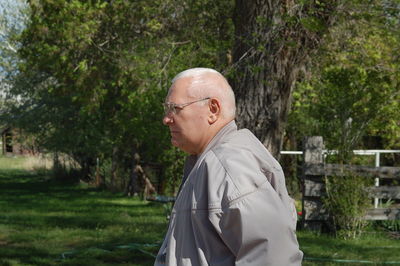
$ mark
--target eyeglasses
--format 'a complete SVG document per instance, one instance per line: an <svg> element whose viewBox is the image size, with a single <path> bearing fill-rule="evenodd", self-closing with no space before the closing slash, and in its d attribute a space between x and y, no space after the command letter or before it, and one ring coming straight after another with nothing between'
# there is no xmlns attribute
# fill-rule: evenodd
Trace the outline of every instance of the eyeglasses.
<svg viewBox="0 0 400 266"><path fill-rule="evenodd" d="M178 104L170 102L163 103L164 111L165 115L169 114L170 113L176 114L177 113L177 109L181 110L182 109L185 107L194 103L210 99L210 97L207 97L202 99L190 102L181 104Z"/></svg>

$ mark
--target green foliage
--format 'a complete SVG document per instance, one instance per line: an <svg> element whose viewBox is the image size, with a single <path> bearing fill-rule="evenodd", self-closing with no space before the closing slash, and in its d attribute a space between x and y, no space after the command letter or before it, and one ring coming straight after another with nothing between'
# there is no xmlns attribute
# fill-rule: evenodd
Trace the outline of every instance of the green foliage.
<svg viewBox="0 0 400 266"><path fill-rule="evenodd" d="M396 148L399 131L399 115L400 89L399 85L400 67L398 62L399 46L398 21L387 15L389 11L398 10L399 6L394 5L395 1L377 1L368 4L356 1L348 3L349 13L332 29L326 40L325 45L318 54L318 59L312 69L312 76L306 73L303 82L299 83L293 94L294 101L289 119L288 134L300 136L309 135L322 135L326 141L328 149L349 150L361 145L360 141L364 135L375 136L383 136L386 148Z"/></svg>
<svg viewBox="0 0 400 266"><path fill-rule="evenodd" d="M384 220L382 221L377 221L377 225L380 227L384 228L386 230L396 232L400 232L400 220Z"/></svg>
<svg viewBox="0 0 400 266"><path fill-rule="evenodd" d="M387 97L394 91L389 86L385 86L385 80L379 77L379 74L374 71L367 71L362 68L352 68L330 67L324 71L319 84L319 103L313 106L314 111L314 115L320 122L319 127L320 131L325 133L325 139L330 144L328 148L335 148L342 152L352 149L358 144L362 136L366 133L368 125L374 120L379 119L379 111L389 100ZM349 159L346 154L343 159Z"/></svg>
<svg viewBox="0 0 400 266"><path fill-rule="evenodd" d="M167 183L165 184L166 188L166 193L172 195L176 195L178 191L178 189L182 179L182 172L184 161L184 157L185 157L184 153L176 148L167 151L164 155L165 156L164 161L167 162L167 167L165 172Z"/></svg>
<svg viewBox="0 0 400 266"><path fill-rule="evenodd" d="M384 1L374 1L368 5L357 1L349 3L349 14L332 29L323 48L318 55L320 60L313 67L313 76L304 76L304 81L298 84L297 89L294 93L294 103L289 119L289 128L294 136L315 135L322 135L326 143L326 148L338 150L338 154L327 159L342 163L355 162L351 151L357 147L362 148L362 137L366 135L374 136L378 135L386 137L385 147L395 147L393 142L396 138L396 133L392 134L391 128L398 128L399 114L398 110L399 94L400 88L398 83L400 70L397 58L399 54L398 39L398 27L393 27L395 22L385 15L386 11ZM365 209L370 203L363 188L367 185L365 179L344 172L342 176L326 178L327 193L325 204L332 218L332 227L340 237L349 238L357 236L362 230L365 223L361 218Z"/></svg>
<svg viewBox="0 0 400 266"><path fill-rule="evenodd" d="M181 70L196 66L208 66L220 69L226 64L226 53L233 39L230 15L233 1L158 1L63 1L39 0L30 2L31 13L30 22L21 37L19 74L13 81L12 94L21 99L19 104L13 105L8 111L6 117L11 124L35 135L39 143L48 150L69 154L80 164L83 175L92 176L98 158L101 163L116 162L116 167L110 169L109 177L116 174L120 184L126 184L132 164L133 154L138 153L144 163L156 163L165 168L178 158L168 159L168 155L172 152L167 129L162 124L162 103L173 76ZM182 172L176 166L174 172L165 175L176 179Z"/></svg>
<svg viewBox="0 0 400 266"><path fill-rule="evenodd" d="M400 232L400 217L397 217L397 220L388 220L376 221L375 225L376 225L379 227L391 232ZM391 199L389 199L385 201L387 202L382 203L380 207L385 208L389 208L394 206L392 206L395 202L395 201Z"/></svg>
<svg viewBox="0 0 400 266"><path fill-rule="evenodd" d="M366 178L346 173L341 176L330 176L325 178L326 190L326 197L323 198L323 203L329 214L332 224L332 228L337 237L346 239L358 237L367 225L367 221L363 219L367 209L371 204L368 194L365 189L372 182L368 182Z"/></svg>
<svg viewBox="0 0 400 266"><path fill-rule="evenodd" d="M212 67L221 70L238 67L230 64L235 30L232 23L234 0L213 1L209 0L99 1L75 1L33 0L29 2L29 23L19 39L17 29L11 34L14 46L20 48L13 62L18 68L7 82L12 85L9 90L11 98L19 100L11 103L1 117L12 125L35 135L35 140L49 151L63 152L73 157L80 165L83 175L93 175L97 159L101 162L117 162L116 168L109 168L111 177L118 172L119 184L125 184L132 166L133 154L139 153L142 161L155 163L168 171L164 174L170 181L163 183L175 186L175 180L180 176L183 157L171 148L167 129L161 124L162 112L161 105L172 77L181 70L196 66ZM293 110L289 120L288 134L298 138L307 135L323 135L328 141L328 147L341 147L350 143L356 145L364 134L384 135L387 147L395 147L400 133L398 122L399 96L398 31L398 6L394 0L388 1L375 0L367 4L360 1L349 1L343 10L346 20L340 20L332 30L313 70L313 78L301 83L295 91ZM284 54L294 47L306 47L301 34L315 37L329 29L319 18L325 17L336 4L325 1L301 1L290 10L281 10L284 28L267 18L258 15L256 22L266 28L273 26L278 32L287 33L286 26L294 31L282 41L289 49L278 50ZM271 41L262 39L255 47L263 51ZM259 73L261 67L253 66L254 73ZM258 33L250 32L256 38Z"/></svg>

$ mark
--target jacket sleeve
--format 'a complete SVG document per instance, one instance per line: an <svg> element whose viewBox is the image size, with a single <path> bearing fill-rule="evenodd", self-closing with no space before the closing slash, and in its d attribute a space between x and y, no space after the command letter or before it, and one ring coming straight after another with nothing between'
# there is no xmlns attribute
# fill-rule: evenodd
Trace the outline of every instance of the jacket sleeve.
<svg viewBox="0 0 400 266"><path fill-rule="evenodd" d="M302 253L299 249L291 216L276 193L271 186L269 182L265 182L257 187L254 191L231 201L226 207L219 210L210 210L209 218L214 227L218 232L222 240L235 256L235 265L301 265Z"/></svg>

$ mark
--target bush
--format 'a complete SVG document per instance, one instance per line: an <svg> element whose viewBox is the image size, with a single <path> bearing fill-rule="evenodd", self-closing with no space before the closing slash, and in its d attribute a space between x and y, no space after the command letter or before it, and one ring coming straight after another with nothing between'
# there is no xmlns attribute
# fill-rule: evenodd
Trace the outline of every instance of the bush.
<svg viewBox="0 0 400 266"><path fill-rule="evenodd" d="M358 237L367 225L367 221L363 219L366 213L367 208L369 207L371 203L368 194L365 189L370 184L370 180L353 174L346 174L348 175L326 177L326 196L322 199L329 216L329 223L330 227L336 235L337 237L346 239Z"/></svg>

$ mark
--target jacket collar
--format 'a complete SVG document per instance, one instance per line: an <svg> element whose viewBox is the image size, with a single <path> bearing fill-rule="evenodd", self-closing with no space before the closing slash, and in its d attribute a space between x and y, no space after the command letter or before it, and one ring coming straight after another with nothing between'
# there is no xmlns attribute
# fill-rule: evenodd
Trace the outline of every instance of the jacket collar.
<svg viewBox="0 0 400 266"><path fill-rule="evenodd" d="M233 132L237 131L237 126L234 119L232 121L225 125L213 138L202 153L198 157L200 158L210 150L216 146L222 143L225 137Z"/></svg>
<svg viewBox="0 0 400 266"><path fill-rule="evenodd" d="M184 167L183 180L184 183L185 181L194 167L196 165L197 161L201 161L201 160L209 150L222 143L226 136L230 135L232 133L237 131L237 126L235 122L235 119L230 122L222 128L221 129L212 139L203 152L199 155L191 155L187 156Z"/></svg>

